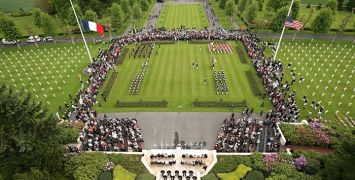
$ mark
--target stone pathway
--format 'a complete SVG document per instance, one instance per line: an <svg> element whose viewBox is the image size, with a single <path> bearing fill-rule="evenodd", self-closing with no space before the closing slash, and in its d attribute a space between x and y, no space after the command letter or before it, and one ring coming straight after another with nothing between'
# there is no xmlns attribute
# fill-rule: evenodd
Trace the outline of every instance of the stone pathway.
<svg viewBox="0 0 355 180"><path fill-rule="evenodd" d="M156 27L156 23L159 18L161 11L163 7L163 3L156 3L154 8L151 14L148 18L149 18L146 22L144 27L146 30L153 29Z"/></svg>

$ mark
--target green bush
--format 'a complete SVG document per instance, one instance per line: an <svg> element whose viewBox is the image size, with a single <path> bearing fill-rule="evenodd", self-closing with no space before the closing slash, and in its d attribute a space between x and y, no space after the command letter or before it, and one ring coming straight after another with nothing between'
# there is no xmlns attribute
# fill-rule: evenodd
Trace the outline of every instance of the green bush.
<svg viewBox="0 0 355 180"><path fill-rule="evenodd" d="M120 165L117 165L114 170L113 175L113 179L116 180L135 180L135 179L137 175L131 172L130 172L124 168Z"/></svg>
<svg viewBox="0 0 355 180"><path fill-rule="evenodd" d="M217 176L223 180L238 180L244 178L249 171L252 171L252 168L248 167L243 164L239 164L236 170L232 172L228 173L218 173Z"/></svg>
<svg viewBox="0 0 355 180"><path fill-rule="evenodd" d="M251 167L252 165L252 161L250 157L248 156L217 156L218 161L212 169L211 172L214 173L227 173L231 172L235 170L239 164L244 164L247 166Z"/></svg>
<svg viewBox="0 0 355 180"><path fill-rule="evenodd" d="M263 154L258 152L254 153L250 156L250 157L252 161L252 165L251 167L256 170L263 172L264 172L265 168L265 165L263 161Z"/></svg>
<svg viewBox="0 0 355 180"><path fill-rule="evenodd" d="M15 11L11 13L11 16L15 17L30 16L33 14L30 12L24 11L21 7L20 9Z"/></svg>
<svg viewBox="0 0 355 180"><path fill-rule="evenodd" d="M255 96L261 96L261 94L262 94L254 75L253 74L251 70L249 70L245 72L246 77L248 81L254 95Z"/></svg>
<svg viewBox="0 0 355 180"><path fill-rule="evenodd" d="M103 94L104 97L105 95L106 99L109 95L111 91L115 81L117 79L118 73L117 71L113 71L113 72L104 91Z"/></svg>
<svg viewBox="0 0 355 180"><path fill-rule="evenodd" d="M18 173L13 176L13 179L20 180L38 180L36 179L45 180L49 180L50 178L50 174L45 170L42 171L36 168L31 168L30 171L23 173ZM2 176L0 176L0 179L2 179Z"/></svg>
<svg viewBox="0 0 355 180"><path fill-rule="evenodd" d="M166 100L158 101L144 101L140 100L142 101L137 101L127 102L117 101L116 106L117 107L159 107L164 108L168 107L168 102Z"/></svg>
<svg viewBox="0 0 355 180"><path fill-rule="evenodd" d="M69 127L61 125L59 127L59 140L61 144L76 143L79 135L80 130L74 127Z"/></svg>
<svg viewBox="0 0 355 180"><path fill-rule="evenodd" d="M236 48L237 54L238 54L242 64L246 64L247 62L247 58L245 56L241 47L237 46Z"/></svg>
<svg viewBox="0 0 355 180"><path fill-rule="evenodd" d="M108 163L109 161L108 157L106 154L100 153L90 153L86 152L88 153L83 153L70 159L66 161L65 166L65 175L69 177L72 177L76 179L97 179L102 172L103 170L104 165Z"/></svg>
<svg viewBox="0 0 355 180"><path fill-rule="evenodd" d="M154 175L148 174L138 174L136 178L136 180L155 180L156 179Z"/></svg>
<svg viewBox="0 0 355 180"><path fill-rule="evenodd" d="M215 175L217 174L211 173L208 174L202 177L202 180L219 180L219 178Z"/></svg>
<svg viewBox="0 0 355 180"><path fill-rule="evenodd" d="M99 180L112 180L113 178L113 174L110 172L106 172L102 173L99 177Z"/></svg>
<svg viewBox="0 0 355 180"><path fill-rule="evenodd" d="M263 173L257 170L253 170L253 171L248 173L245 179L246 180L264 180L264 176Z"/></svg>
<svg viewBox="0 0 355 180"><path fill-rule="evenodd" d="M120 165L129 171L136 174L144 174L148 173L144 166L141 162L141 156L139 155L131 155L113 154L109 154L108 157L110 161L117 165L118 164Z"/></svg>
<svg viewBox="0 0 355 180"><path fill-rule="evenodd" d="M247 107L248 105L246 101L247 100L244 100L240 102L236 101L237 102L226 102L222 100L220 101L200 101L196 100L192 103L193 105L193 107L229 107L240 108Z"/></svg>

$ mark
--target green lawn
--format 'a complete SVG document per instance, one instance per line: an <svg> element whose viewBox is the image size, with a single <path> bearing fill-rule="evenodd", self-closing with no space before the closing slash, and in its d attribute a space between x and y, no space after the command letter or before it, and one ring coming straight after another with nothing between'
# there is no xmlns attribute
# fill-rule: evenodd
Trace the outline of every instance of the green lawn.
<svg viewBox="0 0 355 180"><path fill-rule="evenodd" d="M144 78L140 94L138 95L131 95L128 90L134 75L139 73L143 60L131 58L127 55L122 65L118 66L118 77L115 82L110 95L108 101L95 108L100 112L135 111L229 111L229 108L192 108L192 102L197 99L200 101L220 101L221 98L225 101L241 101L245 99L250 107L254 108L256 112L263 110L265 111L271 108L271 104L268 100L263 100L259 97L254 96L252 92L248 81L245 74L246 70L251 70L258 84L259 88L263 91L262 86L251 63L241 64L239 57L235 51L236 42L230 42L233 48L233 54L211 54L208 50L207 43L192 43L180 42L173 44L166 44L159 46L157 44L152 53L149 63L148 69ZM224 70L226 74L229 90L228 94L218 95L216 93L211 65L212 55L217 59L215 70ZM169 104L168 108L115 108L116 100L125 101L160 101L164 99L167 100ZM194 61L199 64L199 69L192 69L192 63ZM263 101L265 101L265 107L259 107ZM205 77L207 80L207 84L203 83ZM128 54L134 48L131 46Z"/></svg>
<svg viewBox="0 0 355 180"><path fill-rule="evenodd" d="M208 26L208 21L205 14L203 7L199 4L180 4L176 5L169 4L165 5L164 5L163 9L156 25L158 27L164 27L168 29L179 28L182 26L184 26L188 28L195 28L199 30L203 29Z"/></svg>
<svg viewBox="0 0 355 180"><path fill-rule="evenodd" d="M75 45L70 44L50 45L42 45L38 48L31 46L21 47L21 49L15 48L4 48L0 49L0 83L4 82L13 86L16 91L24 90L26 92L32 92L35 100L42 101L45 106L47 106L52 113L58 112L58 105L64 106L64 102L69 100L69 93L74 96L78 90L80 85L79 78L79 74L82 74L84 67L88 65L89 61L82 43L79 43ZM98 45L90 44L91 54L95 57L98 52L98 49L103 45ZM82 78L85 80L87 76L83 75Z"/></svg>
<svg viewBox="0 0 355 180"><path fill-rule="evenodd" d="M336 41L333 43L323 40L316 40L312 42L311 40L299 40L295 41L283 40L278 56L284 65L286 80L291 81L291 77L290 73L292 69L295 69L297 83L293 86L296 93L296 99L298 106L301 110L301 117L306 118L308 114L312 117L317 116L317 111L310 107L309 106L314 99L317 102L321 101L321 103L328 112L323 116L327 120L326 122L338 124L342 125L339 121L335 121L335 112L339 110L340 117L344 119L346 112L350 112L349 116L353 118L355 114L353 105L355 97L351 98L354 94L355 88L355 77L353 77L355 64L355 51L354 44L350 42ZM308 105L304 110L302 99L303 95L307 96L309 100ZM303 77L306 80L302 83L299 83L299 79ZM289 63L292 63L291 68L287 68Z"/></svg>
<svg viewBox="0 0 355 180"><path fill-rule="evenodd" d="M0 10L6 13L11 13L12 11L19 10L21 8L25 10L25 11L30 10L33 8L34 4L33 5L33 0L1 0L0 3Z"/></svg>

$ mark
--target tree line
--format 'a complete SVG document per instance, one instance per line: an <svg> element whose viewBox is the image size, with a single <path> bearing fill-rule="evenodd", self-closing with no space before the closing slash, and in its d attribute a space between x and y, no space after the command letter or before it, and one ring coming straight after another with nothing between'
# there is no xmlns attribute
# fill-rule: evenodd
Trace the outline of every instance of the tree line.
<svg viewBox="0 0 355 180"><path fill-rule="evenodd" d="M101 22L107 30L114 32L119 32L122 28L126 27L128 23L133 23L142 17L144 13L148 11L150 4L154 1L150 0L89 0L91 1L83 0L73 0L74 3L74 7L79 18L96 22L101 20ZM43 31L43 35L48 36L54 36L58 34L57 30L55 26L58 22L62 33L73 38L73 34L78 31L77 23L71 6L69 1L57 0L35 0L36 8L32 9L33 22L27 22L32 24ZM15 40L22 36L18 28L15 24L13 20L8 17L1 12L0 13L0 32L6 40ZM29 35L33 35L34 33L32 27L28 23L25 27Z"/></svg>

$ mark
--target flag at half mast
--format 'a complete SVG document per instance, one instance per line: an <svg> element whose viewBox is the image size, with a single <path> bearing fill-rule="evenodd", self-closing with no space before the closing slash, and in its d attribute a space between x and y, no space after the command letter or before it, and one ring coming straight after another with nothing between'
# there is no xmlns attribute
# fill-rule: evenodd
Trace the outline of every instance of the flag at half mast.
<svg viewBox="0 0 355 180"><path fill-rule="evenodd" d="M293 20L292 17L288 16L287 15L285 22L285 27L290 27L296 29L298 31L303 28L303 24L299 21Z"/></svg>

